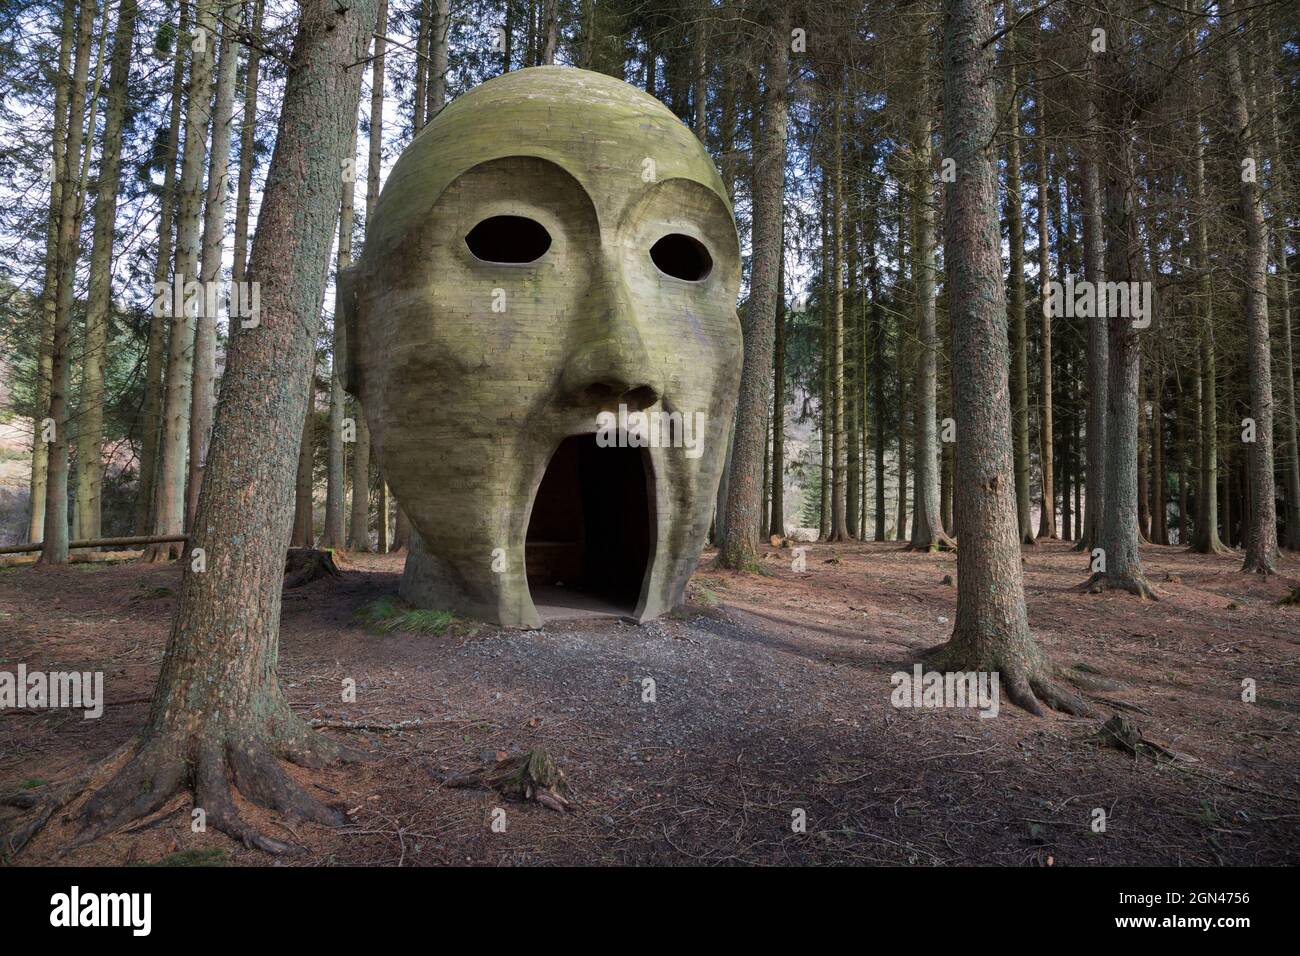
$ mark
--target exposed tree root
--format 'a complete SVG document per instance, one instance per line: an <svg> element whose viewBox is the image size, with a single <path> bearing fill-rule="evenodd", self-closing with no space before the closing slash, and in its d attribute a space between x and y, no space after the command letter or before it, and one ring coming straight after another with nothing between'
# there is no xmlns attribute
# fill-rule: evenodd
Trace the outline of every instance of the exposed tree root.
<svg viewBox="0 0 1300 956"><path fill-rule="evenodd" d="M1255 573L1265 576L1276 574L1277 570L1272 558L1266 555L1259 555L1253 554L1248 551L1241 570L1242 573Z"/></svg>
<svg viewBox="0 0 1300 956"><path fill-rule="evenodd" d="M1137 725L1127 716L1117 714L1112 716L1102 725L1094 739L1097 744L1124 751L1136 757L1145 756L1156 762L1175 760L1177 755L1172 751L1144 737Z"/></svg>
<svg viewBox="0 0 1300 956"><path fill-rule="evenodd" d="M1029 664L1004 660L999 662L977 661L969 659L966 649L950 641L926 651L923 655L926 664L933 669L944 672L982 671L999 673L999 685L1001 690L1012 703L1036 716L1044 716L1043 705L1055 710L1075 716L1095 716L1095 711L1079 696L1067 690L1053 678L1054 669L1039 652L1037 664Z"/></svg>
<svg viewBox="0 0 1300 956"><path fill-rule="evenodd" d="M1234 550L1223 543L1217 537L1207 546L1203 548L1195 544L1190 546L1185 550L1189 553L1221 555L1226 555L1234 553Z"/></svg>
<svg viewBox="0 0 1300 956"><path fill-rule="evenodd" d="M1122 590L1144 599L1158 601L1160 596L1141 573L1136 573L1118 577L1113 576L1106 572L1096 572L1078 589L1087 593L1101 593L1106 590Z"/></svg>
<svg viewBox="0 0 1300 956"><path fill-rule="evenodd" d="M302 548L290 548L287 553L284 586L285 590L299 587L324 576L339 577L341 573L334 559L333 551L326 549Z"/></svg>
<svg viewBox="0 0 1300 956"><path fill-rule="evenodd" d="M922 553L935 553L943 551L955 552L957 548L956 541L943 532L933 532L929 541L919 544L910 541L903 551Z"/></svg>
<svg viewBox="0 0 1300 956"><path fill-rule="evenodd" d="M1082 669L1082 664L1069 668L1056 668L1057 676L1081 690L1092 692L1103 691L1112 691L1118 689L1121 685L1117 682L1096 671Z"/></svg>
<svg viewBox="0 0 1300 956"><path fill-rule="evenodd" d="M185 546L185 542L166 542L152 544L146 547L138 559L142 563L164 563L179 559L182 555Z"/></svg>
<svg viewBox="0 0 1300 956"><path fill-rule="evenodd" d="M188 789L193 793L195 808L203 811L205 824L250 847L276 856L304 852L302 847L266 836L240 818L234 795L235 791L252 804L281 813L285 818L336 826L346 822L342 810L324 805L291 779L278 761L283 758L303 766L318 767L337 761L352 762L366 757L307 729L297 728L290 732L270 735L250 733L213 736L197 730L184 737L164 734L140 741L128 761L86 801L80 813L82 827L69 849L83 846L161 809L177 794Z"/></svg>
<svg viewBox="0 0 1300 956"><path fill-rule="evenodd" d="M7 860L17 855L44 826L53 815L83 792L90 780L90 774L86 773L63 783L51 786L17 791L0 796L0 804L23 810L35 810L27 819L18 821L12 828L0 834L0 859Z"/></svg>

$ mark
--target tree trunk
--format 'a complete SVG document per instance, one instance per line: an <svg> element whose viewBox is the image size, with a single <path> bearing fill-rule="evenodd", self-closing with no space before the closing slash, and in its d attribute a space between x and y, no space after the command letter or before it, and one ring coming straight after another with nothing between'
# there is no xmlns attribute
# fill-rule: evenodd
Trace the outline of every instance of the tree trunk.
<svg viewBox="0 0 1300 956"><path fill-rule="evenodd" d="M845 428L847 447L846 525L849 537L860 538L860 512L862 471L861 448L861 415L860 398L861 365L859 360L860 324L860 306L858 245L859 217L851 211L862 206L855 202L854 188L850 186L845 199L846 229L845 247L846 273L845 312Z"/></svg>
<svg viewBox="0 0 1300 956"><path fill-rule="evenodd" d="M558 0L544 0L543 15L544 19L543 34L543 42L540 65L554 65L558 39Z"/></svg>
<svg viewBox="0 0 1300 956"><path fill-rule="evenodd" d="M1197 517L1193 550L1200 553L1217 554L1229 551L1219 535L1219 500L1217 420L1217 378L1214 335L1213 289L1208 250L1208 213L1205 183L1204 138L1199 109L1194 124L1195 145L1192 154L1191 197L1194 208L1202 212L1193 219L1192 242L1195 271L1197 276L1198 354L1199 411L1200 415Z"/></svg>
<svg viewBox="0 0 1300 956"><path fill-rule="evenodd" d="M1021 189L1021 128L1014 30L1006 40L1010 97L1006 157L1006 217L1008 225L1010 298L1009 309L1011 361L1011 395L1013 418L1014 476L1019 536L1022 543L1033 544L1035 539L1031 521L1030 488L1030 442L1028 396L1028 337L1025 315L1024 236ZM1008 15L1014 15L1014 1L1008 4Z"/></svg>
<svg viewBox="0 0 1300 956"><path fill-rule="evenodd" d="M234 234L234 256L231 281L241 282L246 280L250 206L251 180L254 169L259 77L264 0L255 0L251 15L250 32L251 40L246 68L244 110L241 126L240 151Z"/></svg>
<svg viewBox="0 0 1300 956"><path fill-rule="evenodd" d="M191 44L191 70L187 89L184 147L182 159L173 287L183 287L199 278L200 254L200 214L203 201L202 179L211 109L215 7L216 0L197 0L194 35L178 38L178 42ZM196 321L195 311L202 308L202 294L196 300L173 301L163 418L155 496L153 534L174 535L185 531L185 497ZM144 551L143 561L167 560L180 555L181 547L172 544L152 546ZM201 42L201 49L195 49L192 41Z"/></svg>
<svg viewBox="0 0 1300 956"><path fill-rule="evenodd" d="M386 44L384 37L387 27L389 10L386 1L380 3L377 35L375 39L372 69L366 205L366 221L370 222L378 198L383 132ZM352 550L372 552L369 535L370 435L363 407L358 399L353 399L353 413L355 430L351 473L352 493L348 537ZM418 91L416 100L422 109L423 91Z"/></svg>
<svg viewBox="0 0 1300 956"><path fill-rule="evenodd" d="M846 521L847 485L847 453L845 429L844 318L844 214L842 157L843 149L843 99L842 84L837 83L833 108L833 155L831 169L833 200L831 224L832 228L831 316L832 320L832 431L833 469L830 541L844 541L850 538Z"/></svg>
<svg viewBox="0 0 1300 956"><path fill-rule="evenodd" d="M95 3L83 0L79 11L62 170L56 251L56 275L48 416L54 428L53 440L47 443L47 467L41 564L67 564L69 539L68 510L69 393L71 386L70 340L81 206L81 183L79 165L83 147L83 125L87 106L86 91Z"/></svg>
<svg viewBox="0 0 1300 956"><path fill-rule="evenodd" d="M879 269L876 256L876 229L873 228L871 243L868 248L869 262L869 281L871 300L871 323L873 335L872 376L874 385L875 439L875 515L874 540L882 542L886 539L885 514L885 480L884 375L885 318L880 299L881 294Z"/></svg>
<svg viewBox="0 0 1300 956"><path fill-rule="evenodd" d="M1151 540L1155 544L1168 545L1166 494L1167 480L1164 440L1164 370L1159 341L1155 345L1154 368L1151 375L1151 480L1150 484ZM1153 329L1154 335L1160 335L1160 329Z"/></svg>
<svg viewBox="0 0 1300 956"><path fill-rule="evenodd" d="M1030 634L1026 612L1014 486L1008 372L1009 358L997 212L997 174L991 147L997 116L992 77L994 65L991 10L987 0L945 0L944 99L945 151L955 162L957 180L946 194L946 260L955 343L953 352L958 475L956 503L962 543L957 552L957 607L952 638L932 654L932 666L941 671L994 670L1011 701L1039 715L1040 703L1077 713L1086 709L1051 682L1051 665Z"/></svg>
<svg viewBox="0 0 1300 956"><path fill-rule="evenodd" d="M343 438L343 423L346 398L341 379L341 368L347 354L343 323L336 308L333 325L328 422L326 508L322 547L344 549L347 543L344 518L345 488L345 454ZM354 217L355 186L353 182L344 182L339 221L336 267L338 273L351 264L352 236ZM348 156L356 158L357 130L354 122L349 142ZM379 0L381 22L385 19L387 0ZM374 42L377 46L385 41L377 36Z"/></svg>
<svg viewBox="0 0 1300 956"><path fill-rule="evenodd" d="M1038 260L1040 295L1040 365L1041 371L1040 454L1041 493L1038 538L1054 539L1058 537L1055 515L1053 409L1052 329L1048 297L1048 278L1050 269L1048 207L1048 151L1046 127L1047 113L1043 76L1046 66L1042 59L1042 27L1036 33L1039 63L1035 71L1035 95L1037 100L1036 171L1036 191L1038 239Z"/></svg>
<svg viewBox="0 0 1300 956"><path fill-rule="evenodd" d="M1269 87L1268 105L1271 152L1270 165L1274 178L1271 191L1274 227L1272 232L1275 246L1275 274L1279 319L1278 328L1282 338L1282 366L1280 378L1283 390L1281 416L1285 443L1282 453L1285 463L1287 548L1300 551L1300 439L1298 435L1295 390L1295 368L1292 335L1292 318L1289 263L1287 252L1288 228L1288 201L1294 202L1291 177L1285 163L1281 140L1276 69L1277 34L1270 29L1266 45L1268 51L1266 78Z"/></svg>
<svg viewBox="0 0 1300 956"><path fill-rule="evenodd" d="M290 709L277 680L278 630L294 471L294 453L306 408L305 376L311 365L326 276L330 241L340 202L340 166L359 97L360 71L353 66L364 57L374 24L375 0L354 0L344 9L329 0L305 0L285 83L282 120L253 245L251 273L261 285L262 322L232 335L212 446L190 543L207 557L206 571L184 570L174 619L149 719L132 757L84 806L83 819L90 836L108 832L167 803L178 789L189 787L211 826L250 846L279 854L295 847L265 836L240 819L230 785L232 779L246 800L290 815L330 824L342 823L342 814L319 803L280 769L278 756L313 767L343 755L340 746L311 730Z"/></svg>
<svg viewBox="0 0 1300 956"><path fill-rule="evenodd" d="M784 483L785 461L784 457L785 365L785 301L783 256L778 256L778 276L775 306L772 417L772 466L770 520L768 530L768 535L784 537ZM781 247L784 248L784 222L781 231Z"/></svg>
<svg viewBox="0 0 1300 956"><path fill-rule="evenodd" d="M915 165L912 208L914 315L920 345L914 409L915 459L914 465L916 488L910 548L930 552L953 546L941 523L937 422L938 341L935 296L935 211L932 194L932 114L931 91L928 76L924 71L918 81L913 146ZM926 16L916 27L924 39L916 61L924 65L930 62L930 19Z"/></svg>
<svg viewBox="0 0 1300 956"><path fill-rule="evenodd" d="M1275 495L1273 436L1273 399L1267 287L1268 238L1257 181L1242 173L1239 186L1240 214L1245 224L1246 246L1244 253L1244 300L1251 413L1255 426L1255 438L1250 447L1250 511L1247 517L1247 548L1242 570L1268 575L1276 572L1278 552ZM1224 55L1228 89L1228 117L1235 139L1237 164L1245 158L1262 159L1250 120L1238 48L1240 34L1228 36ZM1231 0L1225 0L1224 25L1233 7ZM1237 14L1237 28L1244 28L1244 14Z"/></svg>
<svg viewBox="0 0 1300 956"><path fill-rule="evenodd" d="M376 523L376 551L381 554L387 554L390 549L390 520L391 510L390 506L391 498L389 489L381 471L379 478Z"/></svg>
<svg viewBox="0 0 1300 956"><path fill-rule="evenodd" d="M141 448L135 519L135 529L140 536L146 534L153 525L163 402L163 376L169 348L170 309L153 308L147 346L145 393L141 419L142 423ZM182 2L179 31L177 35L172 78L169 129L164 162L164 176L158 232L159 244L153 279L155 292L167 288L173 248L174 223L178 198L176 191L176 162L179 146L181 113L184 94L185 37L189 34L189 5Z"/></svg>
<svg viewBox="0 0 1300 956"><path fill-rule="evenodd" d="M217 74L203 220L200 280L205 289L218 285L222 266L230 150L233 132L233 105L239 45L231 33L237 29L237 6L227 0L217 8L221 25L220 61ZM192 523L208 451L216 399L216 311L201 305L197 314L193 362L192 404L189 441L190 453L186 511L187 527ZM230 315L231 322L240 322L236 316Z"/></svg>
<svg viewBox="0 0 1300 956"><path fill-rule="evenodd" d="M1129 314L1106 315L1109 354L1108 365L1104 512L1098 540L1105 570L1096 570L1088 585L1093 591L1113 586L1142 596L1155 597L1142 571L1139 554L1138 491L1138 434L1140 357L1139 334ZM1102 54L1101 77L1105 108L1103 120L1103 154L1107 157L1103 184L1106 282L1135 282L1140 274L1133 191L1131 117L1133 107L1130 80L1120 59L1120 51L1127 52L1126 25L1118 16L1106 15L1107 51ZM1128 311L1103 308L1099 300L1098 313Z"/></svg>
<svg viewBox="0 0 1300 956"><path fill-rule="evenodd" d="M41 330L35 410L33 421L32 467L29 489L29 519L27 541L32 542L42 541L44 536L49 454L44 424L49 408L58 277L58 257L67 129L67 115L71 84L70 66L76 35L76 4L71 0L64 0L61 21L59 62L54 81L55 90L50 181L51 192L48 211L44 281L40 298Z"/></svg>
<svg viewBox="0 0 1300 956"><path fill-rule="evenodd" d="M1082 549L1090 553L1100 539L1100 528L1105 505L1105 478L1107 447L1106 419L1109 354L1106 322L1094 313L1086 322L1086 353L1088 369L1088 386L1085 517L1081 541ZM1086 144L1082 152L1082 180L1084 276L1095 291L1105 284L1105 240L1100 166L1104 144L1100 128L1096 99L1098 62L1093 56L1090 60L1088 91L1085 106Z"/></svg>
<svg viewBox="0 0 1300 956"><path fill-rule="evenodd" d="M907 395L904 350L904 335L902 330L900 316L900 331L896 366L899 395L898 428L898 450L897 454L898 476L895 541L907 541L908 495L908 416L911 409Z"/></svg>
<svg viewBox="0 0 1300 956"><path fill-rule="evenodd" d="M416 41L416 57L413 102L413 130L417 134L426 123L426 112L428 93L428 69L429 65L427 53L431 28L432 14L431 5L435 0L419 0L419 23ZM376 59L375 64L377 70L381 60ZM376 72L376 76L382 77L382 73Z"/></svg>
<svg viewBox="0 0 1300 956"><path fill-rule="evenodd" d="M434 0L434 6L430 42L430 65L429 92L426 122L438 114L446 104L448 60L448 36L450 24L449 7L449 0Z"/></svg>
<svg viewBox="0 0 1300 956"><path fill-rule="evenodd" d="M374 551L370 541L369 525L370 461L370 434L360 402L354 398L353 408L355 431L351 469L352 495L351 499L348 537L351 550L363 552Z"/></svg>
<svg viewBox="0 0 1300 956"><path fill-rule="evenodd" d="M753 250L750 299L741 321L745 345L735 425L731 471L726 507L726 534L719 552L719 565L735 569L757 568L759 553L757 536L762 506L760 488L765 416L769 406L778 272L781 255L786 139L789 9L778 5L769 31L763 109L763 122L754 164Z"/></svg>
<svg viewBox="0 0 1300 956"><path fill-rule="evenodd" d="M314 410L315 398L314 375L314 351L311 362L312 368L305 414L298 448L294 490L294 517L289 541L292 548L314 548L313 482L314 474Z"/></svg>
<svg viewBox="0 0 1300 956"><path fill-rule="evenodd" d="M107 106L95 207L95 222L85 320L83 370L77 450L78 474L77 478L75 539L100 538L102 505L104 369L112 306L111 263L117 205L124 114L137 9L137 0L120 0L112 53Z"/></svg>

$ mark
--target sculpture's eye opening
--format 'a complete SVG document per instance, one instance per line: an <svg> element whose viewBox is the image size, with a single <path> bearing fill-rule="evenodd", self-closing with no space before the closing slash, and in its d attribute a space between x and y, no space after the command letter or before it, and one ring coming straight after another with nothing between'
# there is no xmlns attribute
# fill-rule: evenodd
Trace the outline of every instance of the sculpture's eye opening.
<svg viewBox="0 0 1300 956"><path fill-rule="evenodd" d="M488 217L476 225L465 237L466 244L472 254L480 260L493 263L531 263L542 257L550 247L551 238L544 226L534 220L524 217L508 215Z"/></svg>
<svg viewBox="0 0 1300 956"><path fill-rule="evenodd" d="M670 234L661 238L651 247L650 254L652 260L660 271L670 276L687 281L699 281L708 276L712 267L712 260L706 247L698 240L690 236L682 234Z"/></svg>

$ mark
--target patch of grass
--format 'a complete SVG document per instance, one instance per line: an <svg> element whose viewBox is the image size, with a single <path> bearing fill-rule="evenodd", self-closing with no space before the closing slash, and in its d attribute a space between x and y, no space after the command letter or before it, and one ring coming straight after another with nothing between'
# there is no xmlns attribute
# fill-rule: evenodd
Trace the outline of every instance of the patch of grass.
<svg viewBox="0 0 1300 956"><path fill-rule="evenodd" d="M227 855L224 849L217 847L181 850L168 855L155 862L140 865L155 867L186 867L227 866Z"/></svg>
<svg viewBox="0 0 1300 956"><path fill-rule="evenodd" d="M1223 822L1216 808L1207 800L1202 800L1198 808L1194 810L1182 808L1176 808L1172 811L1176 814L1198 822L1207 827L1212 828L1220 827Z"/></svg>
<svg viewBox="0 0 1300 956"><path fill-rule="evenodd" d="M46 784L45 780L38 778L28 778L18 784L18 790L30 790L40 788Z"/></svg>
<svg viewBox="0 0 1300 956"><path fill-rule="evenodd" d="M701 589L722 590L727 587L727 583L724 579L700 576L694 579L693 583Z"/></svg>
<svg viewBox="0 0 1300 956"><path fill-rule="evenodd" d="M712 590L705 588L699 588L695 594L696 599L699 603L709 607L717 606L720 602L718 595Z"/></svg>
<svg viewBox="0 0 1300 956"><path fill-rule="evenodd" d="M439 636L445 634L451 627L455 618L449 611L412 608L392 596L385 596L358 609L353 618L365 626L367 630L377 634L408 633Z"/></svg>
<svg viewBox="0 0 1300 956"><path fill-rule="evenodd" d="M175 593L171 588L159 586L158 587L143 588L142 592L133 598L140 601L153 600L175 597Z"/></svg>

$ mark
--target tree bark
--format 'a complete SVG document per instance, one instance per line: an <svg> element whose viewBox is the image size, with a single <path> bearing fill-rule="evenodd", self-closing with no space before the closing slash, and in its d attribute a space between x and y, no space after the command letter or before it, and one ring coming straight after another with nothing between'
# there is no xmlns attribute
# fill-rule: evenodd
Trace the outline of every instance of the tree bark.
<svg viewBox="0 0 1300 956"><path fill-rule="evenodd" d="M449 9L449 0L433 0L434 6L430 41L429 92L426 122L438 114L446 104L448 60L448 38L450 22Z"/></svg>
<svg viewBox="0 0 1300 956"><path fill-rule="evenodd" d="M425 126L428 92L428 59L427 55L432 17L431 5L434 0L420 0L419 5L420 13L416 44L413 114L413 129L416 134ZM377 58L375 62L377 66L381 61ZM382 76L382 72L374 75Z"/></svg>
<svg viewBox="0 0 1300 956"><path fill-rule="evenodd" d="M1014 476L1019 534L1022 544L1033 544L1035 539L1031 521L1030 488L1030 444L1028 394L1028 339L1025 315L1024 236L1021 189L1021 128L1014 30L1006 41L1009 100L1008 136L1006 151L1006 213L1009 249L1009 309L1011 361L1011 396L1013 416ZM1015 5L1013 0L1007 4L1008 17L1014 16Z"/></svg>
<svg viewBox="0 0 1300 956"><path fill-rule="evenodd" d="M783 256L779 256L777 288L775 308L772 418L772 459L770 520L768 530L770 536L784 536L784 483L785 461L784 457L785 365L785 297ZM784 248L784 223L782 223L780 247Z"/></svg>
<svg viewBox="0 0 1300 956"><path fill-rule="evenodd" d="M343 323L336 308L333 323L327 450L326 505L322 547L344 549L347 543L344 518L345 490L345 452L343 438L343 424L346 396L342 385L341 368L347 354ZM354 220L355 186L353 182L344 182L338 229L336 269L339 273L352 263L352 235ZM354 122L347 156L356 158L357 130ZM381 20L385 18L387 0L379 0ZM376 38L375 44L383 43L382 39Z"/></svg>
<svg viewBox="0 0 1300 956"><path fill-rule="evenodd" d="M928 16L916 25L923 39L918 59L922 66L922 74L918 79L913 145L915 165L912 212L913 245L914 315L920 345L914 411L915 457L914 466L916 489L910 544L910 549L930 552L953 546L953 541L945 532L941 521L937 423L938 340L935 295L935 210L932 193L932 110L928 68L930 61L930 20Z"/></svg>
<svg viewBox="0 0 1300 956"><path fill-rule="evenodd" d="M204 196L202 179L211 109L215 7L216 0L197 0L194 33L177 41L191 43L191 66L186 98L185 136L180 179L175 262L172 285L182 287L200 278L200 214ZM196 320L195 311L204 296L189 305L173 302L161 438L155 494L153 534L174 535L185 531L186 484ZM179 556L181 549L174 544L148 547L142 558L147 561L167 560ZM193 40L202 36L202 49L193 49Z"/></svg>
<svg viewBox="0 0 1300 956"><path fill-rule="evenodd" d="M1280 127L1276 69L1277 33L1270 30L1267 37L1267 70L1264 75L1268 84L1268 103L1270 142L1270 166L1274 178L1271 184L1275 272L1279 318L1278 327L1282 339L1280 380L1283 390L1281 415L1285 443L1282 453L1285 463L1287 548L1300 551L1300 439L1298 435L1295 389L1295 367L1292 334L1291 275L1287 253L1288 231L1288 202L1294 202L1293 184L1284 160Z"/></svg>
<svg viewBox="0 0 1300 956"><path fill-rule="evenodd" d="M372 69L366 203L366 219L369 224L378 198L380 169L382 153L386 48L385 35L389 13L386 0L381 0L374 49ZM351 471L352 493L348 537L352 550L372 552L369 534L370 435L363 408L359 399L353 399L353 413L355 430ZM422 110L423 96L422 91L416 96Z"/></svg>
<svg viewBox="0 0 1300 956"><path fill-rule="evenodd" d="M261 283L262 323L232 336L212 447L190 544L207 556L206 572L184 569L176 611L148 722L129 761L84 805L83 820L88 836L103 834L163 806L178 789L190 788L209 825L250 846L274 853L291 852L295 846L266 836L241 819L230 788L231 778L245 799L291 816L337 825L342 812L323 806L283 772L277 757L315 767L343 755L340 746L311 730L290 709L276 678L281 595L293 495L294 451L306 411L305 377L312 361L333 229L341 196L339 169L359 97L360 71L353 66L364 57L375 20L375 0L355 0L345 9L328 0L304 0L285 85L282 122L268 177L252 252L251 274Z"/></svg>
<svg viewBox="0 0 1300 956"><path fill-rule="evenodd" d="M558 41L558 0L544 0L543 11L544 24L543 31L543 42L540 65L554 65Z"/></svg>
<svg viewBox="0 0 1300 956"><path fill-rule="evenodd" d="M115 229L124 115L137 9L137 0L120 0L110 68L108 96L95 207L95 221L85 319L83 369L77 449L78 475L77 479L75 539L100 538L102 506L104 369L112 307L111 263Z"/></svg>
<svg viewBox="0 0 1300 956"><path fill-rule="evenodd" d="M311 549L314 545L313 482L314 476L314 410L315 398L314 375L314 357L313 353L311 377L308 387L308 398L298 448L294 492L294 518L289 541L291 547Z"/></svg>
<svg viewBox="0 0 1300 956"><path fill-rule="evenodd" d="M831 316L832 368L832 441L833 467L831 521L828 540L837 542L846 540L850 537L846 521L847 487L847 453L845 429L844 267L843 134L843 84L837 83L833 108L833 154L831 166L832 191Z"/></svg>
<svg viewBox="0 0 1300 956"><path fill-rule="evenodd" d="M95 7L95 3L83 0L78 15L76 41L70 87L66 138L63 156L56 252L56 269L48 417L54 428L53 440L47 443L47 467L41 564L66 564L68 560L68 506L69 394L71 386L70 340L80 219L81 183L79 165L83 147L83 125L87 108L86 91Z"/></svg>
<svg viewBox="0 0 1300 956"><path fill-rule="evenodd" d="M250 208L251 180L255 165L255 151L262 27L265 0L255 0L252 10L249 30L251 38L246 67L244 108L241 129L234 237L233 282L240 282L246 280Z"/></svg>
<svg viewBox="0 0 1300 956"><path fill-rule="evenodd" d="M76 36L76 2L64 0L61 20L59 61L53 79L55 91L50 174L50 195L46 233L46 250L44 278L40 300L41 314L41 332L36 400L33 421L32 467L29 488L29 518L27 540L32 543L43 539L48 475L49 450L45 435L44 422L49 408L58 277L58 255L67 127L68 102L71 90L71 64Z"/></svg>
<svg viewBox="0 0 1300 956"><path fill-rule="evenodd" d="M761 476L766 412L769 406L778 272L781 255L786 150L789 8L777 3L768 28L762 127L754 165L754 230L750 299L741 321L745 344L735 426L731 471L726 507L726 532L718 556L719 565L735 569L756 569L760 553L756 533L761 521Z"/></svg>
<svg viewBox="0 0 1300 956"><path fill-rule="evenodd" d="M163 402L163 376L169 348L170 309L153 309L147 346L145 393L141 419L142 423L141 449L135 520L135 531L143 536L153 526ZM184 92L185 37L189 34L189 3L182 3L174 58L168 139L164 159L164 174L158 232L158 253L153 277L155 290L166 286L172 257L175 217L178 198L176 188L176 161L180 145L180 126Z"/></svg>
<svg viewBox="0 0 1300 956"><path fill-rule="evenodd" d="M211 128L211 141L203 217L200 280L205 289L219 284L224 248L226 203L233 125L233 105L239 44L232 34L237 28L237 5L226 0L217 7L221 26L220 55ZM216 398L216 312L201 304L196 318L189 444L190 452L186 510L187 519L193 519L208 451ZM241 320L232 314L229 321L235 323Z"/></svg>
<svg viewBox="0 0 1300 956"><path fill-rule="evenodd" d="M1245 224L1246 244L1243 260L1244 300L1251 415L1255 424L1255 438L1250 447L1250 505L1246 555L1241 569L1267 575L1275 573L1278 551L1275 494L1273 435L1273 398L1267 286L1268 236L1256 177L1241 173L1239 188L1240 214ZM1228 119L1235 138L1237 170L1247 157L1262 167L1256 134L1252 129L1240 61L1238 37L1228 36L1224 54L1228 91ZM1224 30L1229 29L1228 20L1234 6L1230 0L1225 0ZM1244 13L1232 18L1234 31L1244 30Z"/></svg>
<svg viewBox="0 0 1300 956"><path fill-rule="evenodd" d="M1007 319L1000 257L996 167L991 147L997 116L993 85L992 16L988 0L944 0L944 113L946 155L954 160L957 179L946 195L946 260L955 343L953 359L959 484L956 489L957 519L962 535L957 555L957 606L952 639L931 653L932 666L941 671L998 671L1001 685L1012 702L1038 715L1043 711L1040 702L1079 714L1087 709L1052 683L1050 662L1030 634L1025 603L1014 484L1008 365Z"/></svg>
<svg viewBox="0 0 1300 956"><path fill-rule="evenodd" d="M1042 31L1041 24L1036 36L1039 63L1035 70L1035 96L1037 101L1036 132L1036 188L1040 317L1040 367L1041 389L1040 412L1040 519L1037 538L1058 539L1055 511L1053 415L1052 323L1048 300L1050 263L1049 252L1047 111L1043 75L1046 68L1042 52Z"/></svg>
<svg viewBox="0 0 1300 956"><path fill-rule="evenodd" d="M1219 554L1229 551L1219 535L1219 508L1217 390L1212 279L1208 251L1208 208L1205 185L1204 135L1199 108L1192 128L1195 136L1191 167L1191 197L1195 213L1192 235L1194 264L1197 277L1196 308L1198 319L1198 367L1200 428L1199 439L1197 521L1192 549L1198 553Z"/></svg>
<svg viewBox="0 0 1300 956"><path fill-rule="evenodd" d="M1139 335L1129 314L1106 315L1108 363L1104 513L1098 541L1105 570L1097 570L1087 584L1090 589L1118 588L1146 597L1156 597L1143 573L1139 556L1138 433L1140 356ZM1105 20L1107 51L1101 55L1100 78L1104 92L1103 153L1107 158L1103 186L1106 282L1130 283L1140 277L1133 190L1131 118L1134 108L1131 84L1119 55L1127 46L1125 21L1108 11ZM1098 313L1127 310L1102 308L1099 300Z"/></svg>
<svg viewBox="0 0 1300 956"><path fill-rule="evenodd" d="M1105 502L1105 479L1107 446L1106 419L1109 354L1106 322L1095 314L1087 319L1086 352L1088 371L1088 388L1085 508L1086 512L1081 540L1081 549L1090 553L1100 539L1100 530ZM1096 100L1098 62L1095 57L1090 57L1085 114L1085 137L1087 141L1082 154L1082 180L1084 277L1096 290L1105 284L1105 239L1100 165L1103 143Z"/></svg>

